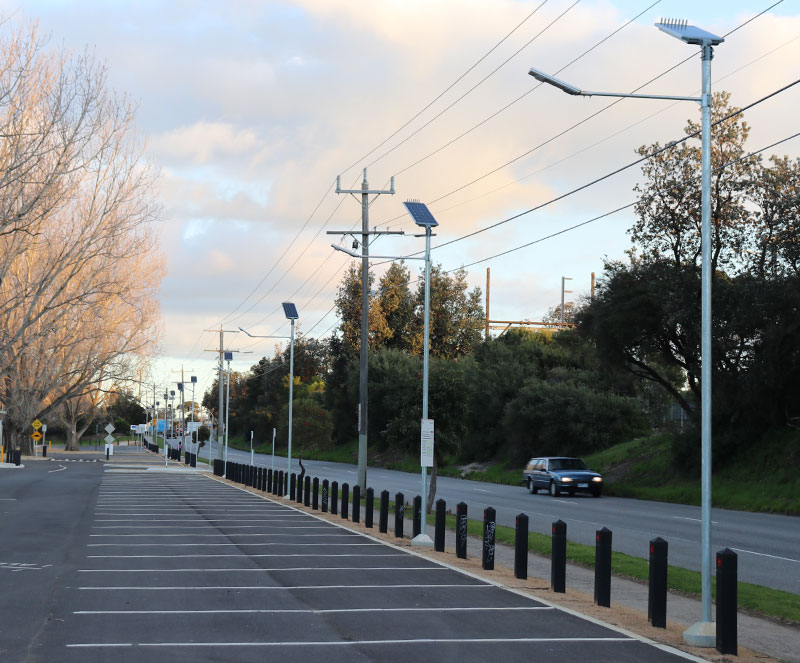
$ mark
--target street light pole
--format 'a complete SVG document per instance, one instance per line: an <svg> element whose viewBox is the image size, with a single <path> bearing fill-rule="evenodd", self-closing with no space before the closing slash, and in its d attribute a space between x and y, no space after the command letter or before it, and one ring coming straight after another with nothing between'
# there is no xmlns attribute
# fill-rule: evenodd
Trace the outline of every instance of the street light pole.
<svg viewBox="0 0 800 663"><path fill-rule="evenodd" d="M570 292L565 290L565 281L573 279L569 277L562 276L561 291L561 300L560 319L560 323L563 325L565 321L564 306L565 308L565 293Z"/></svg>
<svg viewBox="0 0 800 663"><path fill-rule="evenodd" d="M224 441L224 465L223 478L227 477L228 440L229 402L230 380L230 363L232 359L232 352L225 352L224 357L227 362L227 370L226 372L227 380L225 410Z"/></svg>
<svg viewBox="0 0 800 663"><path fill-rule="evenodd" d="M289 395L288 412L288 439L287 462L287 493L286 498L290 497L288 490L289 483L288 478L291 474L292 444L293 414L293 366L294 350L295 318L291 318L290 349Z"/></svg>
<svg viewBox="0 0 800 663"><path fill-rule="evenodd" d="M702 82L701 97L692 97L588 92L533 68L528 72L536 79L554 86L571 95L623 97L693 101L701 104L701 148L701 261L701 464L701 582L702 620L689 627L683 634L684 641L693 646L713 648L716 644L716 628L712 621L711 594L711 491L712 431L711 426L712 376L711 327L712 322L711 301L712 276L711 263L711 85L711 61L713 57L713 47L723 42L723 38L691 25L685 21L663 20L655 25L662 31L688 44L700 46L702 61Z"/></svg>

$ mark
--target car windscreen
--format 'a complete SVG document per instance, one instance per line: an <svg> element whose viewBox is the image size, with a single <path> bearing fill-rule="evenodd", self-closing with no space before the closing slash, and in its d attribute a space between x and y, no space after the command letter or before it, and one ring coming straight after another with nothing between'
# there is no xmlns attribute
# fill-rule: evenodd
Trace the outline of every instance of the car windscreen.
<svg viewBox="0 0 800 663"><path fill-rule="evenodd" d="M589 469L582 459L574 458L566 458L564 459L554 459L549 462L549 470L585 470Z"/></svg>

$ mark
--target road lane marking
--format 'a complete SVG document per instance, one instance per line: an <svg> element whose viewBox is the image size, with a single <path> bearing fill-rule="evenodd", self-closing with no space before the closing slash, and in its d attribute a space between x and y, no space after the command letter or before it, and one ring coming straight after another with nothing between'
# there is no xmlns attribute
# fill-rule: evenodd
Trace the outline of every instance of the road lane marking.
<svg viewBox="0 0 800 663"><path fill-rule="evenodd" d="M249 558L276 557L280 558L289 557L396 557L406 556L404 553L372 553L368 554L358 553L316 553L250 554L246 553L230 554L223 553L221 554L189 554L155 555L151 554L143 555L88 555L87 558L92 559L149 559L154 558L158 559L163 558L169 559L180 558L221 558L240 557Z"/></svg>
<svg viewBox="0 0 800 663"><path fill-rule="evenodd" d="M113 543L87 544L87 547L188 547L238 546L245 546L249 547L264 546L347 546L353 547L368 546L372 546L376 547L383 544L370 542L364 543L325 543L313 542L309 543L287 542L255 542L251 543L241 542L207 543L158 543L151 542L147 543Z"/></svg>
<svg viewBox="0 0 800 663"><path fill-rule="evenodd" d="M423 567L291 567L283 568L279 567L273 568L240 568L236 569L220 568L193 568L171 569L79 569L78 572L89 573L162 573L200 572L202 573L211 572L229 573L236 572L256 572L260 573L267 572L292 571L357 571L361 572L370 571L398 571L402 572L422 570L443 571L449 569L429 566Z"/></svg>
<svg viewBox="0 0 800 663"><path fill-rule="evenodd" d="M687 517L673 516L670 518L676 519L687 520L697 522L702 522L702 519ZM711 523L714 524L718 524L718 521L713 521L712 519Z"/></svg>
<svg viewBox="0 0 800 663"><path fill-rule="evenodd" d="M357 534L299 534L277 533L228 533L192 534L143 534L90 534L90 537L232 537L276 536L297 537L357 537ZM304 528L283 528L286 529L306 529ZM321 527L317 529L330 529Z"/></svg>
<svg viewBox="0 0 800 663"><path fill-rule="evenodd" d="M67 469L67 466L60 465L58 469L50 470L49 469L48 473L53 473L63 471Z"/></svg>
<svg viewBox="0 0 800 663"><path fill-rule="evenodd" d="M800 563L800 560L796 559L778 556L742 549L734 548L730 549L738 552L755 555L768 557L770 558L797 563Z"/></svg>
<svg viewBox="0 0 800 663"><path fill-rule="evenodd" d="M527 611L556 610L550 606L527 606L471 607L419 607L397 608L353 608L331 609L230 609L208 610L108 610L72 611L76 615L143 615L147 614L170 615L224 614L306 614L317 615L326 614L349 613L408 612L460 612L483 611Z"/></svg>
<svg viewBox="0 0 800 663"><path fill-rule="evenodd" d="M222 586L95 586L86 586L78 587L79 590L92 591L165 591L188 590L250 590L254 591L273 590L302 590L339 589L374 589L403 588L497 588L494 584L484 583L456 584L426 584L383 584L377 585L373 584L355 585L303 585L293 586L289 585L273 586L232 586L228 585Z"/></svg>
<svg viewBox="0 0 800 663"><path fill-rule="evenodd" d="M580 637L570 638L427 638L368 640L326 641L245 642L193 642L135 643L140 647L271 647L346 646L424 644L473 644L490 643L494 644L507 643L561 643L610 642L639 643L641 641L630 637ZM65 645L69 647L97 648L106 647L129 647L132 643L76 643Z"/></svg>

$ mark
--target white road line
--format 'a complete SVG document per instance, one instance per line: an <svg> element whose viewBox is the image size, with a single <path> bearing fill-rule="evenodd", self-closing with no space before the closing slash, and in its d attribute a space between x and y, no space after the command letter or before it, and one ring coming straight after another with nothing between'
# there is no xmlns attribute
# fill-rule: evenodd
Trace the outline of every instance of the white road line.
<svg viewBox="0 0 800 663"><path fill-rule="evenodd" d="M796 563L800 563L800 560L796 559L778 556L748 550L735 548L731 548L732 551L743 553L767 557L784 561L787 561Z"/></svg>
<svg viewBox="0 0 800 663"><path fill-rule="evenodd" d="M312 542L308 543L286 542L256 542L252 543L240 542L208 543L150 543L115 543L87 544L87 547L180 547L202 547L225 546L245 546L249 547L264 546L327 546L331 547L336 546L348 546L352 547L371 546L379 546L383 544L370 542L362 543L328 543Z"/></svg>
<svg viewBox="0 0 800 663"><path fill-rule="evenodd" d="M257 558L276 557L280 558L291 557L398 557L405 556L405 553L372 553L368 554L360 553L295 553L273 554L249 554L245 553L229 554L221 553L223 554L182 554L160 555L146 554L148 555L88 555L87 558L92 559L159 559L164 558L168 559L183 558L228 558L232 557L245 558Z"/></svg>
<svg viewBox="0 0 800 663"><path fill-rule="evenodd" d="M578 502L566 500L558 499L553 499L553 501L561 503L570 504L578 504Z"/></svg>
<svg viewBox="0 0 800 663"><path fill-rule="evenodd" d="M372 584L358 585L305 585L293 586L289 585L273 586L232 586L228 585L220 586L90 586L77 587L79 590L90 591L165 591L188 590L196 591L215 590L251 590L255 591L272 590L309 590L332 589L380 589L378 590L401 588L493 588L496 586L488 583L481 584L477 583L467 584L426 584L384 584L376 585Z"/></svg>
<svg viewBox="0 0 800 663"><path fill-rule="evenodd" d="M581 638L427 638L372 640L324 641L247 642L196 642L136 643L141 647L274 647L345 646L423 644L446 644L515 643L561 643L610 642L639 643L639 640L627 637L585 637ZM65 645L69 647L130 647L132 643L76 643Z"/></svg>
<svg viewBox="0 0 800 663"><path fill-rule="evenodd" d="M414 570L429 570L434 571L449 570L444 567L424 567L313 567L239 568L230 569L226 568L193 568L171 569L79 569L78 572L91 573L191 573L199 572L203 573L212 572L228 573L237 572L256 572L301 571L338 571L343 570L364 572L369 571L397 571L404 572Z"/></svg>
<svg viewBox="0 0 800 663"><path fill-rule="evenodd" d="M289 613L319 615L326 614L349 613L408 612L460 612L483 611L550 611L556 608L549 606L508 606L506 607L434 607L384 608L354 608L332 609L231 609L209 610L110 610L72 611L76 615L141 615L148 614L171 615L221 614L285 614Z"/></svg>
<svg viewBox="0 0 800 663"><path fill-rule="evenodd" d="M62 465L57 469L47 471L49 472L47 473L53 473L63 471L67 469L67 467Z"/></svg>
<svg viewBox="0 0 800 663"><path fill-rule="evenodd" d="M299 534L277 533L235 533L187 534L90 534L90 537L194 537L228 537L232 536L239 537L259 537L277 536L316 537L356 537L356 534ZM309 529L307 528L283 528L286 529ZM327 527L320 527L316 529L331 529Z"/></svg>
<svg viewBox="0 0 800 663"><path fill-rule="evenodd" d="M702 519L686 517L672 516L671 517L672 519L676 519L687 520L697 522L702 522ZM718 524L718 521L713 521L712 519L711 523L714 524Z"/></svg>
<svg viewBox="0 0 800 663"><path fill-rule="evenodd" d="M492 492L492 491L485 489L477 488L472 489L476 492L482 492L487 493Z"/></svg>
<svg viewBox="0 0 800 663"><path fill-rule="evenodd" d="M180 530L184 529L201 530L206 530L211 527L207 525L196 526L182 525L117 525L113 526L92 526L92 529L159 529ZM298 529L320 529L320 526L272 526L267 529L273 530ZM226 524L221 526L230 529L265 529L262 525L228 525Z"/></svg>
<svg viewBox="0 0 800 663"><path fill-rule="evenodd" d="M15 498L0 498L0 501L17 501L17 499Z"/></svg>

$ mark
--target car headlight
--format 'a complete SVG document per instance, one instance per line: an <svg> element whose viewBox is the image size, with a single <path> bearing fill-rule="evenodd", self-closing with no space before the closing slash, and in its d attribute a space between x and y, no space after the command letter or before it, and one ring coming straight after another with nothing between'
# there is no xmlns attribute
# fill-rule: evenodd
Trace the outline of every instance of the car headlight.
<svg viewBox="0 0 800 663"><path fill-rule="evenodd" d="M561 480L561 482L567 483L572 482L572 478L568 477L563 477L559 480Z"/></svg>
<svg viewBox="0 0 800 663"><path fill-rule="evenodd" d="M598 477L600 476L596 477L593 477L592 480L594 482L602 482L602 477Z"/></svg>

